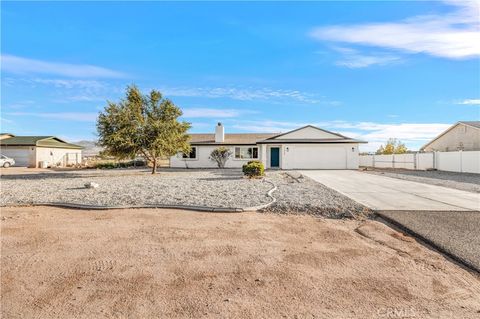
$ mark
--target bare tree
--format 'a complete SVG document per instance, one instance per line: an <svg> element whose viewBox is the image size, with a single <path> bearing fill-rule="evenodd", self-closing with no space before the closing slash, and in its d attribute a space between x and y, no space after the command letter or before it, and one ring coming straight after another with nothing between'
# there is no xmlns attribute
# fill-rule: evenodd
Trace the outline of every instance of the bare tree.
<svg viewBox="0 0 480 319"><path fill-rule="evenodd" d="M228 160L232 155L232 151L229 149L225 147L220 147L218 148L213 150L210 155L210 160L216 162L219 168L224 168L226 163Z"/></svg>

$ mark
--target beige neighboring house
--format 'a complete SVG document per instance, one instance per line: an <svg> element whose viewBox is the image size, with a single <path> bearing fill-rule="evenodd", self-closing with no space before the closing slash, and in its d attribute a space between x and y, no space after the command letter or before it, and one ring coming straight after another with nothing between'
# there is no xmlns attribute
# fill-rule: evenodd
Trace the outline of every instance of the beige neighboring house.
<svg viewBox="0 0 480 319"><path fill-rule="evenodd" d="M437 137L422 147L421 150L427 152L439 151L444 152L464 150L463 151L480 151L480 121L459 121Z"/></svg>
<svg viewBox="0 0 480 319"><path fill-rule="evenodd" d="M43 162L49 166L65 167L66 166L81 163L82 157L82 146L72 144L54 136L17 136L7 133L0 133L0 153L15 160L15 166L32 167L41 167Z"/></svg>

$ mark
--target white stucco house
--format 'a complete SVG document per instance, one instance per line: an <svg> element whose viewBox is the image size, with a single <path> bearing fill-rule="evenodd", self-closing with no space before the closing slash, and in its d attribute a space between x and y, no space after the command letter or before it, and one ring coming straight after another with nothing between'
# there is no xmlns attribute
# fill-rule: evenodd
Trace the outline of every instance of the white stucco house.
<svg viewBox="0 0 480 319"><path fill-rule="evenodd" d="M32 168L40 167L43 161L49 166L57 166L61 167L81 163L82 157L82 146L72 144L54 136L17 136L7 133L0 133L0 153L15 160L15 166L31 167Z"/></svg>
<svg viewBox="0 0 480 319"><path fill-rule="evenodd" d="M480 151L480 121L459 121L431 141L424 145L420 150L427 152L442 151L440 152L463 151Z"/></svg>
<svg viewBox="0 0 480 319"><path fill-rule="evenodd" d="M210 153L216 148L223 146L231 149L233 156L226 163L226 168L239 168L249 160L260 160L266 168L275 169L357 169L359 165L359 144L365 142L347 137L342 135L309 125L284 133L245 133L225 134L224 127L220 122L215 129L215 133L207 134L190 134L191 154L180 153L170 158L170 167L183 168L215 168L217 164L209 159Z"/></svg>

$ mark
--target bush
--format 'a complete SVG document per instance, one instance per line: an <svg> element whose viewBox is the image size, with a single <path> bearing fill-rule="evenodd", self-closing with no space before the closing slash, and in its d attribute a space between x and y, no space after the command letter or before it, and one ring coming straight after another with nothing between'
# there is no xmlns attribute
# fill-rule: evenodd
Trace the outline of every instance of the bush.
<svg viewBox="0 0 480 319"><path fill-rule="evenodd" d="M110 162L104 162L102 163L97 163L95 166L95 168L100 169L113 169L118 167L118 163Z"/></svg>
<svg viewBox="0 0 480 319"><path fill-rule="evenodd" d="M254 177L259 177L264 175L264 166L262 162L258 161L249 161L248 163L243 165L242 170L244 174L245 175L251 178Z"/></svg>
<svg viewBox="0 0 480 319"><path fill-rule="evenodd" d="M232 155L232 151L229 149L225 147L220 147L218 148L213 150L210 155L210 160L216 162L218 167L220 168L224 168L226 163L228 160Z"/></svg>

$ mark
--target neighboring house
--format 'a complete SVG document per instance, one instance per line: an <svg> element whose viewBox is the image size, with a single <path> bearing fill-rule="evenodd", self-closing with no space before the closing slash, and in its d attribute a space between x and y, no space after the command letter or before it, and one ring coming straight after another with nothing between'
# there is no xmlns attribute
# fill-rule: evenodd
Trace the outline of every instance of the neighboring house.
<svg viewBox="0 0 480 319"><path fill-rule="evenodd" d="M460 121L455 124L421 148L421 150L426 152L441 151L445 152L462 150L465 151L476 151L480 150L480 121Z"/></svg>
<svg viewBox="0 0 480 319"><path fill-rule="evenodd" d="M0 140L7 138L13 137L15 135L8 133L0 133Z"/></svg>
<svg viewBox="0 0 480 319"><path fill-rule="evenodd" d="M1 154L14 159L16 163L15 166L37 167L41 166L40 162L46 161L49 166L67 166L71 164L81 163L82 154L82 147L78 145L68 143L54 136L15 136L11 134L4 139L2 133L0 141L0 150Z"/></svg>
<svg viewBox="0 0 480 319"><path fill-rule="evenodd" d="M209 159L210 153L218 147L223 146L231 149L233 156L226 163L226 168L238 168L250 160L260 160L267 168L290 169L357 169L359 165L358 145L365 142L349 138L342 135L318 128L310 125L282 134L258 134L254 133L238 134L225 134L223 125L219 122L213 134L191 134L190 143L193 149L189 155L180 153L170 159L170 167L207 168L216 167L216 163Z"/></svg>

